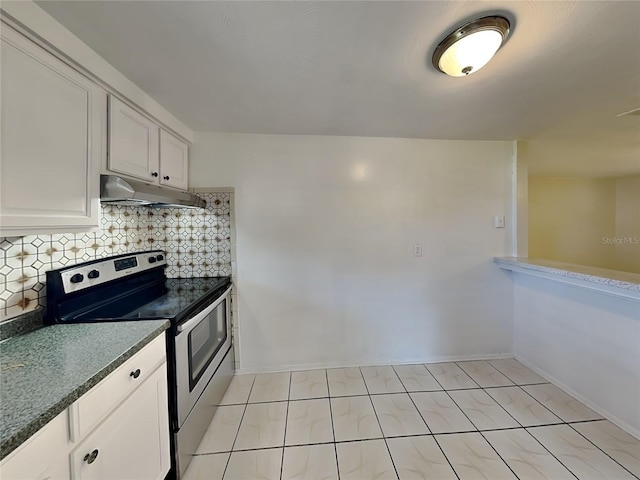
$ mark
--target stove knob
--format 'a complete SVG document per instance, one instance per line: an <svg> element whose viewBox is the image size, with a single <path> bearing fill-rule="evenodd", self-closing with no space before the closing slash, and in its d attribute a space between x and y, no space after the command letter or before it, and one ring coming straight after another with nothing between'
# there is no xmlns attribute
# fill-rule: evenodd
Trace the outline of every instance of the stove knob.
<svg viewBox="0 0 640 480"><path fill-rule="evenodd" d="M162 255L157 255L156 258L157 261L162 261L164 258L164 256Z"/></svg>
<svg viewBox="0 0 640 480"><path fill-rule="evenodd" d="M99 277L100 275L99 271L94 269L89 272L87 276L88 276L89 279L94 279Z"/></svg>
<svg viewBox="0 0 640 480"><path fill-rule="evenodd" d="M70 279L71 283L79 283L83 281L84 280L84 276L82 274L78 273L76 274L74 274Z"/></svg>
<svg viewBox="0 0 640 480"><path fill-rule="evenodd" d="M148 257L148 262L151 263L155 263L156 261L156 257L152 256L150 257Z"/></svg>

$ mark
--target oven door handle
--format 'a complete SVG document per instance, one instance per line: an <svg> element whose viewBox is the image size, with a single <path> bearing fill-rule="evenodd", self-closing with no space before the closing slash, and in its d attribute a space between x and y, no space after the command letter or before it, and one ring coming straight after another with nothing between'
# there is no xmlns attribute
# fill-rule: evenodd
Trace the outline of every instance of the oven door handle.
<svg viewBox="0 0 640 480"><path fill-rule="evenodd" d="M233 286L230 286L212 305L208 306L205 310L201 312L195 317L177 326L176 328L179 333L181 332L190 330L200 323L204 317L205 317L222 303L226 298L231 291Z"/></svg>

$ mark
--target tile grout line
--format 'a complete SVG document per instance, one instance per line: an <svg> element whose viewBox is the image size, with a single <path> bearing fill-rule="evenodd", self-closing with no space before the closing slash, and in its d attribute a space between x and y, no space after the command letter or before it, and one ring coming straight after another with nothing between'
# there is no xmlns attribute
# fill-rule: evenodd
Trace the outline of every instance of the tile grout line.
<svg viewBox="0 0 640 480"><path fill-rule="evenodd" d="M508 388L516 387L518 388L534 400L538 404L548 411L553 415L561 421L559 423L525 426L523 425L512 415L498 402L493 398L489 392L486 392L498 405L518 423L522 427L517 427L512 429L519 429L521 428L527 432L535 441L541 445L543 449L556 459L561 465L575 477L578 478L574 472L570 469L552 452L533 435L528 429L530 428L543 427L563 425L567 425L571 427L571 423L578 423L595 421L599 421L604 419L591 420L587 420L578 422L568 422L563 420L559 415L554 412L531 394L525 390L522 386L538 385L547 384L551 384L551 382L535 383L531 384L523 384L521 385L514 382L514 385L510 386L500 386L484 387L480 387L483 391L487 389ZM495 449L489 440L481 433L486 431L509 430L513 428L509 429L479 430L478 431L489 444ZM513 382L513 380L506 375L499 371L496 367L492 365L487 361L488 364L508 379ZM624 466L620 465L623 468L628 471ZM462 409L458 405L458 408ZM594 444L598 449L597 445Z"/></svg>
<svg viewBox="0 0 640 480"><path fill-rule="evenodd" d="M544 380L540 382L518 383L518 382L514 380L490 362L494 360L485 360L488 364L515 384L515 385L520 386L538 385L551 383L550 381L533 371L529 368L523 365L526 369L531 371L538 376ZM512 357L511 359L516 361L516 362L520 363L518 360ZM499 358L495 360L500 360Z"/></svg>
<svg viewBox="0 0 640 480"><path fill-rule="evenodd" d="M455 362L449 362L452 363L458 368L474 383L479 387L477 388L482 388L479 383L458 364L458 362L457 362L453 361Z"/></svg>
<svg viewBox="0 0 640 480"><path fill-rule="evenodd" d="M283 439L282 453L281 458L280 479L282 479L283 470L284 464L284 456L286 444L287 427L288 421L288 415L290 399L291 390L291 386L292 372L289 372L289 378L288 389L286 409L285 420L285 425Z"/></svg>
<svg viewBox="0 0 640 480"><path fill-rule="evenodd" d="M481 436L498 456L514 475L516 478L520 479L520 478L508 463L497 450L492 444L485 436L482 431L477 432L481 435Z"/></svg>
<svg viewBox="0 0 640 480"><path fill-rule="evenodd" d="M506 408L495 399L487 392L486 392L484 388L482 388L482 391L497 405L510 417L522 428L524 428L524 425L520 422L512 415L506 409ZM505 388L510 388L513 386L508 386Z"/></svg>
<svg viewBox="0 0 640 480"><path fill-rule="evenodd" d="M389 448L388 443L384 435L380 421L372 399L362 371L361 367L357 367L360 373L364 384L367 391L367 396L370 402L380 429L383 439L385 445L389 455L397 479L399 480L399 475ZM404 386L401 381L402 386Z"/></svg>
<svg viewBox="0 0 640 480"><path fill-rule="evenodd" d="M425 424L433 439L440 451L450 467L457 479L460 480L459 476L438 441L435 435L429 426L426 420L415 403L415 402L408 391L407 393L412 403ZM439 386L442 387L440 383L427 368L423 365L425 369L434 379ZM400 378L400 380L404 387L404 384Z"/></svg>
<svg viewBox="0 0 640 480"><path fill-rule="evenodd" d="M489 366L495 370L500 374L506 378L514 384L512 385L518 385L518 383L512 379L507 375L501 371L496 367L488 360L485 360L485 361Z"/></svg>
<svg viewBox="0 0 640 480"><path fill-rule="evenodd" d="M528 430L533 428L546 427L552 427L570 424L544 424L527 427L513 427L489 429L477 430L466 430L450 432L398 435L373 437L369 438L342 440L334 442L332 441L301 443L287 445L287 447L295 447L312 446L327 445L340 444L364 442L372 440L397 439L420 437L431 437L456 435L470 433L478 433L483 432L485 433L520 430ZM237 452L241 452L265 450L272 450L282 448L281 446L269 446L267 447L261 447L227 450L197 454L194 456L202 456L222 454ZM603 420L595 420L587 422L575 422L578 423L589 423Z"/></svg>
<svg viewBox="0 0 640 480"><path fill-rule="evenodd" d="M516 387L531 386L544 385L551 384L551 382L538 382L536 383L515 383L512 385L493 386L481 387L479 388L488 389L507 388Z"/></svg>
<svg viewBox="0 0 640 480"><path fill-rule="evenodd" d="M431 375L441 388L443 392L444 391L448 391L438 379L435 374L432 373L426 365L436 365L439 363L451 363L455 364L455 362L437 362L433 364L421 364ZM470 376L456 364L457 367L474 383L479 386L475 387L471 387L453 388L448 390L470 390L474 389L481 388Z"/></svg>
<svg viewBox="0 0 640 480"><path fill-rule="evenodd" d="M464 362L455 362L458 367L466 373L478 386L480 388L484 390L486 388L509 387L517 386L515 382L514 382L499 371L489 364L489 366L493 368L496 372L504 377L512 384L503 385L499 385L491 387L487 386L487 387L483 386L471 376L471 374L466 371L463 367L458 364L461 363L466 363ZM487 363L489 362L487 361L481 361ZM489 380L493 380L490 378L489 376Z"/></svg>
<svg viewBox="0 0 640 480"><path fill-rule="evenodd" d="M328 375L327 369L324 369L327 388L327 390L330 412L331 423L332 427L333 443L336 465L338 480L340 480L340 471L337 450L337 444L335 434L335 430L333 417L331 400L331 396L329 388Z"/></svg>
<svg viewBox="0 0 640 480"><path fill-rule="evenodd" d="M493 390L497 389L552 384L549 382L540 383L520 384L504 386L477 387L459 388L453 388L446 390L444 388L434 389L412 390L410 391L405 388L406 392L394 392L370 393L369 396L376 396L406 393L434 393L446 391L454 391L485 390ZM247 404L282 403L289 401L297 401L314 400L334 398L344 398L356 396L363 396L366 394L352 394L348 395L323 396L303 398L299 398L288 400L276 400L230 403L221 404L218 406L243 406ZM605 420L605 417L596 419L580 420L567 422L563 421L560 423L576 423ZM555 415L554 411L549 410L547 406L541 405Z"/></svg>
<svg viewBox="0 0 640 480"><path fill-rule="evenodd" d="M579 480L579 477L566 465L548 448L536 437L530 432L528 428L536 428L534 427L525 427L524 429L526 433L530 435L538 444L554 458L570 473ZM553 426L558 424L553 424L555 425L545 425L548 426Z"/></svg>
<svg viewBox="0 0 640 480"><path fill-rule="evenodd" d="M513 427L477 430L466 430L451 432L397 435L371 437L369 438L342 440L334 442L332 441L301 443L287 445L286 447L296 447L326 445L364 442L372 440L396 439L420 437L431 437L457 435L471 433L485 433L520 430L527 430L532 428L560 426L562 424L547 424L528 427ZM282 448L282 446L269 446L267 447L259 447L228 450L195 454L195 456L203 456L221 454L236 452L241 452L265 450L270 450Z"/></svg>
<svg viewBox="0 0 640 480"><path fill-rule="evenodd" d="M615 459L604 450L597 445L583 434L581 432L574 428L574 426L570 424L568 424L569 427L581 436L590 443L597 449L601 451L603 453L613 461L629 473L636 478L640 478L637 476L627 468Z"/></svg>
<svg viewBox="0 0 640 480"><path fill-rule="evenodd" d="M565 465L559 460L548 450L530 433L522 423L507 411L507 409L494 398L493 398L489 392L485 392L489 397L507 413L520 427L515 427L518 429L522 428L526 432L530 435L546 450L564 467L575 477L576 475ZM513 473L517 477L518 477L511 467L498 451L496 449L483 433L483 431L489 431L487 430L482 430L478 429L478 432L491 447L501 459ZM487 361L487 363L497 371L511 382L514 382L510 378L505 375ZM515 384L511 386L506 385L503 387L510 388L515 386L523 391L528 394L528 392L519 386ZM451 395L449 395L458 408L466 415L464 411L456 402ZM551 412L555 417L561 420L563 420L555 414L556 413ZM472 425L478 428L471 420L467 415L467 417L472 424ZM539 403L545 408L537 399L532 397L535 401ZM485 391L485 387L480 387L482 391Z"/></svg>
<svg viewBox="0 0 640 480"><path fill-rule="evenodd" d="M554 385L550 382L543 382L545 383L524 384L520 385L518 384L501 386L497 386L481 387L478 383L478 388L452 389L446 390L448 389L443 390L446 392L455 391L481 390L484 391L510 416L523 428L529 428L523 425L512 415L496 400L492 397L490 393L485 391L490 389L509 388L517 387L557 418L561 421L560 422L551 424L533 425L528 427L545 426L550 426L564 424L577 423L582 421L570 422L564 421L559 415L554 412L522 387L524 386L545 385L549 384ZM501 430L499 429L487 429L481 430L476 427L476 431L484 431ZM603 419L595 419L593 420L583 420L586 421L597 421ZM492 365L491 366L497 370L497 368ZM456 406L461 409L456 402ZM505 375L511 382L512 380ZM471 379L476 383L475 380ZM488 361L485 362L489 363Z"/></svg>
<svg viewBox="0 0 640 480"><path fill-rule="evenodd" d="M400 380L403 386L408 394L412 393L423 392L435 392L444 390L441 384L429 370L426 366L426 364L410 364L408 365L400 365L392 366L396 374ZM440 387L440 390L419 390L410 392L402 380L395 368L397 366L419 366L423 368L427 372L428 376L432 378Z"/></svg>
<svg viewBox="0 0 640 480"><path fill-rule="evenodd" d="M221 480L224 480L234 449L242 423L248 407L248 402L256 380L257 376L255 374L249 391L249 393L247 396L247 402L244 407L243 413L237 429L235 437L231 447L231 451L227 460L223 473Z"/></svg>
<svg viewBox="0 0 640 480"><path fill-rule="evenodd" d="M524 430L547 452L575 477L576 475L532 434L528 429L543 427L563 425L568 425L577 433L616 464L631 474L635 478L639 478L622 464L593 442L585 435L575 429L572 424L601 422L607 419L601 418L584 420L566 421L559 418L560 423L556 423L525 426L509 413L504 406L495 400L487 390L492 389L517 387L524 392L538 404L555 416L556 414L548 407L542 403L521 387L531 385L550 384L550 382L527 384L521 384L483 387L478 384L478 388L452 389L446 390L424 364L420 364L431 376L464 415L476 429L473 433L480 433L482 437L491 447L512 472L517 476L510 466L497 451L482 432L509 430ZM463 390L478 390L482 390L512 418L521 426L480 430L471 420L455 401L449 392ZM389 395L389 392L377 393L370 392L362 371L358 366L366 391L375 414L382 434L382 438L359 439L340 441L336 441L331 401L332 397L329 391L328 371L324 368L328 396L307 398L298 400L328 399L329 403L332 426L333 442L322 442L297 444L291 446L320 445L333 444L339 477L339 468L337 450L337 444L382 439L385 443L397 476L399 475L387 441L388 438L407 438L425 436L431 436L434 440L455 474L457 474L435 436L440 434L433 433L414 401L410 393L434 393L440 390L422 390L415 392L409 392L393 365L390 365L395 375L404 389L404 392L390 392L397 394L406 393L426 425L430 434L397 435L388 437L384 434L373 400L373 396L380 395ZM231 454L235 451L249 451L269 449L274 447L267 447L251 449L235 450L235 446L244 417L249 404L249 400L257 379L257 373L253 380L246 403L227 404L223 406L237 406L244 405L243 413L235 435L231 451L214 453L230 453L226 463L223 475L225 475L229 465ZM291 400L291 392L292 372L288 372L289 376L288 393L288 399L279 402L287 401L287 414L285 420L285 441L288 418L289 404ZM286 446L283 441L283 448L281 460L281 477L283 473L284 451ZM461 432L445 432L441 435L468 433L465 430ZM476 385L477 382L458 366ZM345 395L340 397L350 397L362 395ZM254 402L257 403L275 403L279 401L272 402ZM194 455L197 456L208 455L208 453ZM490 364L495 369L502 374L497 368Z"/></svg>
<svg viewBox="0 0 640 480"><path fill-rule="evenodd" d="M521 386L517 387L534 400L544 408L555 416L559 419L564 423L568 423L558 414L553 411L550 407L548 407ZM552 385L554 384L549 383ZM524 385L527 386L529 385Z"/></svg>
<svg viewBox="0 0 640 480"><path fill-rule="evenodd" d="M394 368L396 374L400 380L408 395L410 400L416 409L421 418L425 424L433 439L436 444L456 477L460 480L460 478L458 474L454 468L451 462L445 453L438 441L435 434L433 433L426 420L415 403L408 390L397 373ZM422 366L427 372L442 389L441 391L447 392L442 385L429 370L423 363ZM477 384L474 379L469 376L461 367L459 367L469 378ZM436 390L435 392L440 392Z"/></svg>
<svg viewBox="0 0 640 480"><path fill-rule="evenodd" d="M450 466L456 477L460 480L460 476L453 466L453 465L440 444L435 434L433 434L433 438L436 444L442 453L447 462ZM442 389L442 391L446 393L446 391L441 383L436 377L428 368L425 364L423 364L424 368L430 373L436 382ZM409 395L412 401L418 410L418 411L422 418L422 414L415 404L414 399ZM423 419L427 425L429 431L433 432L426 421L423 416Z"/></svg>
<svg viewBox="0 0 640 480"><path fill-rule="evenodd" d="M403 394L404 393L406 393L408 395L409 393L406 387L399 376L393 365L390 366L396 377L402 386L402 387L404 390ZM425 423L426 425L426 422Z"/></svg>
<svg viewBox="0 0 640 480"><path fill-rule="evenodd" d="M469 421L476 429L477 431L485 441L498 456L518 480L520 478L513 470L510 465L506 462L493 446L486 438L467 414L457 403L449 393L449 392L445 391L449 397L458 408ZM518 421L514 419L518 425L522 425Z"/></svg>

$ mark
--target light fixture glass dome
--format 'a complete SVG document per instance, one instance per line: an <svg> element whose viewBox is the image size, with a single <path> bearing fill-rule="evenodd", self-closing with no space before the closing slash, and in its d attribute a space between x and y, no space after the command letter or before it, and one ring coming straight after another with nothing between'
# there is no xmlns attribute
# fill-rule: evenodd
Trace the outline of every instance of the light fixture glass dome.
<svg viewBox="0 0 640 480"><path fill-rule="evenodd" d="M504 42L509 32L509 23L504 17L486 17L470 22L459 28L446 37L437 47L433 56L433 65L439 70L448 75L458 77L468 75L477 71L489 62Z"/></svg>

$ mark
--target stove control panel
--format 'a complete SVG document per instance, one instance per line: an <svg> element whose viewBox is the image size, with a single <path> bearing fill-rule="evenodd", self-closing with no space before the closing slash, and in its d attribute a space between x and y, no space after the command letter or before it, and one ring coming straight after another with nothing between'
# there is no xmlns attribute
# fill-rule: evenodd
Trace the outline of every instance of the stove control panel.
<svg viewBox="0 0 640 480"><path fill-rule="evenodd" d="M125 258L116 260L113 261L116 272L117 271L127 270L138 266L138 258L135 256Z"/></svg>
<svg viewBox="0 0 640 480"><path fill-rule="evenodd" d="M123 255L89 262L59 270L65 294L78 291L151 269L166 266L165 252L161 251L148 251Z"/></svg>

